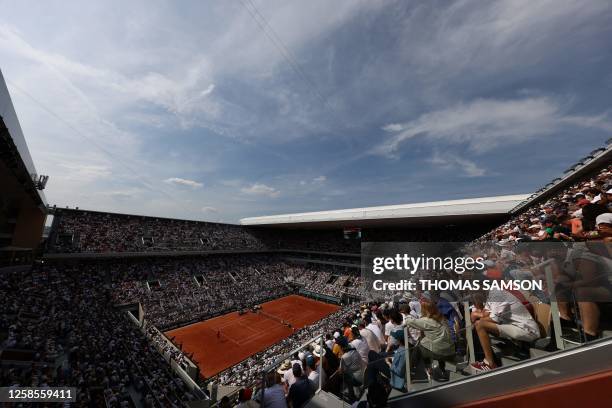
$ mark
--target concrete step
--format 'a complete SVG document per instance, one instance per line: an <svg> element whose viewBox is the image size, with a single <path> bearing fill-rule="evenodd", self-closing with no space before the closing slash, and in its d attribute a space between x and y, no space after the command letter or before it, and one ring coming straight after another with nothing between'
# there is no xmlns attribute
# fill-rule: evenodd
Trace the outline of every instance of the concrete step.
<svg viewBox="0 0 612 408"><path fill-rule="evenodd" d="M507 367L516 364L522 360L519 360L513 359L506 357L501 357L502 366L505 367Z"/></svg>
<svg viewBox="0 0 612 408"><path fill-rule="evenodd" d="M534 358L539 357L546 355L551 353L547 351L534 348L530 348L530 358Z"/></svg>
<svg viewBox="0 0 612 408"><path fill-rule="evenodd" d="M468 359L464 361L446 362L446 369L452 372L453 373L457 373L461 371L466 368L469 364L469 363Z"/></svg>

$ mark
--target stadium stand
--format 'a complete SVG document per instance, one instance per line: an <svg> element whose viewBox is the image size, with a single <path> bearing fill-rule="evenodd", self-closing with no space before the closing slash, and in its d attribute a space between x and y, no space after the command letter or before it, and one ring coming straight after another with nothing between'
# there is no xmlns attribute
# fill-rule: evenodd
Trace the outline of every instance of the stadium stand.
<svg viewBox="0 0 612 408"><path fill-rule="evenodd" d="M590 375L603 373L603 381L610 381L610 358L597 358L596 348L609 347L612 293L609 243L612 239L612 171L609 146L518 206L514 212L474 218L444 213L437 222L429 214L423 222L387 219L376 226L365 220L361 239L346 239L341 232L344 226L308 228L240 226L66 209L52 209L55 216L46 248L48 254L22 266L11 258L11 266L0 269L0 384L4 386L71 386L79 388L76 406L139 407L197 406L203 399L212 406L263 404L275 398L278 405L329 406L331 399L353 403L368 401L369 406L396 406L420 399L430 404L452 383L459 387L448 401L475 397L465 391L474 383L490 398L500 392L483 386L511 365L520 371L529 364L544 364L521 377L526 384L552 382L548 374L555 362L581 355L574 371ZM394 294L368 299L355 257L362 241L467 241L466 251L486 257L486 277L499 281L545 276L547 285L544 291L493 291L467 294L460 291L437 291ZM191 354L161 332L295 292L340 303L341 308L208 379L190 371ZM41 198L27 173L17 176L5 166L1 175L10 180L14 197L35 193L26 207L40 211ZM19 222L8 221L21 211L12 201L3 207L4 226L11 225L10 240L32 237L21 233ZM539 252L523 252L523 244L540 243ZM217 393L220 386L236 387L225 397ZM5 142L15 130L9 127L2 129ZM10 159L26 154L14 147ZM556 386L556 395L564 395L563 386ZM43 226L37 223L26 230L36 231ZM607 387L594 396L610 395ZM33 258L36 242L27 249ZM80 258L78 254L105 255ZM593 392L582 397L592 402ZM561 281L548 279L554 273Z"/></svg>
<svg viewBox="0 0 612 408"><path fill-rule="evenodd" d="M182 365L189 357L187 353L171 346L155 327L162 330L187 324L242 307L241 300L248 299L248 305L283 296L297 288L339 299L344 292L363 299L362 278L358 273L356 260L347 255L300 248L267 254L242 253L201 256L124 258L79 260L63 259L38 264L26 271L3 272L1 290L9 306L3 311L0 330L6 334L2 343L2 359L14 358L14 365L2 365L2 383L29 384L79 384L79 396L85 404L103 400L110 406L136 403L143 406L185 405L200 397L168 364L164 358ZM395 399L406 391L406 369L402 370L402 350L411 349L412 385L428 381L432 384L455 380L458 372L472 375L517 362L500 353L496 338L488 345L475 319L474 339L480 339L481 360L461 368L461 362L465 361L468 327L464 305L459 298L448 298L446 293L415 294L403 298L354 303L303 329L211 378L198 380L203 388L209 384L260 389L263 374L271 364L284 375L276 380L290 393L293 380L280 357L305 344L300 353L294 353L288 360L301 362L304 375L313 380L323 375L322 390L349 401L378 392L367 380L372 374ZM522 242L595 242L607 240L608 200L612 171L607 167L544 202L530 207L475 241L488 255L489 271L500 270L502 279L530 265L508 267L508 255ZM588 317L589 309L579 303L560 307L561 317L568 320L566 333L579 334L568 340L582 343L600 337L608 321L604 315L595 323ZM107 306L136 304L141 304L145 315L152 325L144 333L120 309ZM70 210L56 218L58 231L68 231L64 216L85 222L74 231L87 231L93 219L104 219L104 214L81 218L80 211ZM523 318L529 328L540 323L550 326L550 320L539 321L530 316L522 302L514 301L510 313ZM493 299L472 300L473 315L492 307ZM83 247L97 250L126 249L102 240L103 244ZM428 332L441 333L446 343L427 340ZM320 345L310 341L320 335L325 338L323 359ZM126 231L143 231L134 218ZM109 361L100 360L102 355L122 356ZM402 337L403 327L412 328L407 339ZM551 336L548 332L548 342L542 349L552 348ZM93 330L100 333L96 338L86 336ZM495 250L485 246L492 241L497 243ZM519 343L527 337L519 335L514 340ZM540 334L527 341L530 347ZM551 300L545 297L540 304L547 305ZM420 329L426 333L422 338L417 337ZM532 267L542 260L528 261ZM177 244L178 250L189 247ZM18 364L24 357L27 364Z"/></svg>
<svg viewBox="0 0 612 408"><path fill-rule="evenodd" d="M67 209L54 209L54 225L48 241L48 251L60 253L87 252L147 252L212 250L263 249L264 245L247 230L234 225L126 215Z"/></svg>
<svg viewBox="0 0 612 408"><path fill-rule="evenodd" d="M265 256L242 256L219 256L206 258L141 260L134 262L115 262L105 265L104 270L114 281L113 299L116 304L141 303L148 319L159 328L165 330L198 321L286 295L291 291L285 281L287 265ZM150 282L159 286L154 287Z"/></svg>
<svg viewBox="0 0 612 408"><path fill-rule="evenodd" d="M104 406L105 402L110 406L177 406L196 397L175 374L142 332L119 311L109 307L110 293L104 289L106 276L78 265L57 267L46 265L35 267L28 271L3 272L0 276L0 289L3 305L0 321L0 331L4 334L2 344L0 378L2 385L43 386L59 386L66 385L78 387L77 406Z"/></svg>

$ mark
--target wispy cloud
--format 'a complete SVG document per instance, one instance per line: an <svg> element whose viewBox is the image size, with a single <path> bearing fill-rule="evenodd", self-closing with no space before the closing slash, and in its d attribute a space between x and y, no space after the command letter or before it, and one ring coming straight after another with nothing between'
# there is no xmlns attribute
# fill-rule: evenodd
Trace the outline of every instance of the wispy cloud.
<svg viewBox="0 0 612 408"><path fill-rule="evenodd" d="M450 153L443 154L436 152L429 160L430 163L437 167L447 170L460 171L465 177L480 177L486 175L486 170L480 167L474 162Z"/></svg>
<svg viewBox="0 0 612 408"><path fill-rule="evenodd" d="M580 127L595 127L608 130L612 124L603 117L573 116L566 113L567 107L555 99L544 97L533 97L531 98L506 100L488 99L480 99L467 103L461 103L451 107L422 114L417 118L408 122L387 124L381 128L392 135L374 148L372 153L395 157L403 142L419 136L429 139L436 143L464 144L474 152L484 152L502 145L514 144L545 135L549 135L570 124Z"/></svg>
<svg viewBox="0 0 612 408"><path fill-rule="evenodd" d="M310 180L300 180L299 184L301 185L299 186L305 186L309 185L314 186L319 186L323 184L327 181L327 177L325 175L321 175L316 177L315 177Z"/></svg>
<svg viewBox="0 0 612 408"><path fill-rule="evenodd" d="M169 184L172 184L191 187L192 188L202 188L204 184L193 180L175 177L170 178L166 179L163 181Z"/></svg>
<svg viewBox="0 0 612 408"><path fill-rule="evenodd" d="M242 188L241 191L246 194L255 195L267 196L272 198L276 198L280 195L280 191L276 189L265 184L255 183L247 187Z"/></svg>
<svg viewBox="0 0 612 408"><path fill-rule="evenodd" d="M205 206L201 208L201 211L204 213L215 213L215 214L219 212L219 211L216 207L210 206Z"/></svg>

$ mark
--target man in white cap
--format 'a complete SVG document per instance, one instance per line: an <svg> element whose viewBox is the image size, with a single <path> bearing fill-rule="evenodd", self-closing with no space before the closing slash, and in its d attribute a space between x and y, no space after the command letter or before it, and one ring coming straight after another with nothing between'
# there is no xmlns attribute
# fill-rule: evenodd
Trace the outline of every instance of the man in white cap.
<svg viewBox="0 0 612 408"><path fill-rule="evenodd" d="M612 213L604 213L596 216L596 226L600 237L604 239L607 242L612 240Z"/></svg>

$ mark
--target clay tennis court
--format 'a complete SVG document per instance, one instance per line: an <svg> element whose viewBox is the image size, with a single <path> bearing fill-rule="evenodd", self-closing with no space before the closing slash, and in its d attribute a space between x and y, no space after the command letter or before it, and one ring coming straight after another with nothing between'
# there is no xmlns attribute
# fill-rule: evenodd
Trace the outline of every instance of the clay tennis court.
<svg viewBox="0 0 612 408"><path fill-rule="evenodd" d="M307 326L338 310L338 306L317 301L297 295L291 295L262 304L262 309L265 313L291 323L292 329L277 320L261 314L256 314L251 312L241 315L235 312L169 331L165 333L168 338L174 337L174 344L182 343L184 352L194 354L193 359L199 366L201 374L205 377L210 377L289 336L293 333L293 328L297 329Z"/></svg>

